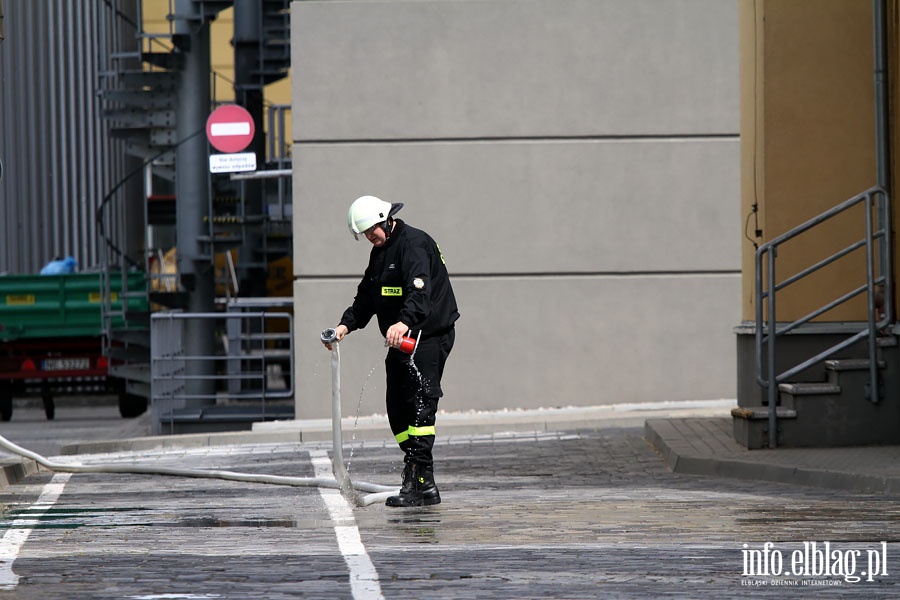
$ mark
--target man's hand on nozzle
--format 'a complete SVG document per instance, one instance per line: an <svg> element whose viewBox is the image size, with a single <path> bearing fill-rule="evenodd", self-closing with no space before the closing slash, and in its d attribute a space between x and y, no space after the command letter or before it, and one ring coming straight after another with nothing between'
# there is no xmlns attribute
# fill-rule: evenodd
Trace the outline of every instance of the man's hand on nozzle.
<svg viewBox="0 0 900 600"><path fill-rule="evenodd" d="M388 346L392 348L399 348L402 338L411 329L401 321L399 321L388 328L386 335L386 341Z"/></svg>
<svg viewBox="0 0 900 600"><path fill-rule="evenodd" d="M337 326L334 330L335 334L334 343L330 343L323 341L323 345L328 349L326 350L332 351L335 343L340 342L349 332L348 328L342 324Z"/></svg>

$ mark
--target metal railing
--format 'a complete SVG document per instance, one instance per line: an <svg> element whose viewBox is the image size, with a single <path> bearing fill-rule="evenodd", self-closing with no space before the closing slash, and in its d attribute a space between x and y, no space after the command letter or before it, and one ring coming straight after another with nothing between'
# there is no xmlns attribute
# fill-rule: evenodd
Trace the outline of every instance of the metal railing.
<svg viewBox="0 0 900 600"><path fill-rule="evenodd" d="M760 246L756 253L756 347L757 381L767 392L769 428L769 448L777 447L777 403L778 385L804 370L821 362L856 343L864 340L869 354L870 402L878 403L877 333L892 321L892 277L890 227L891 222L889 197L884 189L876 186L846 201ZM864 283L817 309L794 321L778 325L776 310L776 293L850 254L865 248L866 276ZM867 299L867 323L862 330L780 373L776 373L776 339L864 293ZM858 205L864 205L865 234L863 238L850 244L818 262L779 282L776 275L776 260L779 246L807 231ZM882 313L877 315L876 293L883 292Z"/></svg>
<svg viewBox="0 0 900 600"><path fill-rule="evenodd" d="M152 353L151 358L151 390L154 433L161 433L163 423L172 424L173 411L193 405L205 406L241 402L253 402L259 405L259 417L265 418L267 402L294 398L293 317L290 313L256 310L246 311L201 313L157 312L151 318ZM212 320L220 334L221 349L213 355L196 356L187 354L183 341L184 322L191 319ZM202 375L189 375L185 364L199 361L211 366L208 374ZM188 381L199 379L212 383L210 393L191 393Z"/></svg>

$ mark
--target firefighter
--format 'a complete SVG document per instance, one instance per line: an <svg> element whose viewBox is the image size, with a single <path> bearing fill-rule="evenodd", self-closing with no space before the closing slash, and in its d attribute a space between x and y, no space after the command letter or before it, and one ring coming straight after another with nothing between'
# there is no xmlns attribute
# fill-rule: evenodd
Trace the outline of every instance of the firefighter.
<svg viewBox="0 0 900 600"><path fill-rule="evenodd" d="M435 438L435 419L438 402L442 395L441 380L446 360L454 344L455 323L459 316L456 301L442 253L433 239L425 232L410 226L393 216L403 207L402 203L390 203L373 196L363 196L353 201L348 214L348 225L357 241L362 234L372 245L369 261L352 304L343 314L335 330L337 342L352 331L365 327L373 315L377 316L378 326L389 347L385 360L386 378L386 407L391 430L404 454L405 463L399 495L388 497L386 504L393 507L407 507L438 504L442 501L434 480L432 450ZM419 340L411 355L401 351L401 341L405 336Z"/></svg>

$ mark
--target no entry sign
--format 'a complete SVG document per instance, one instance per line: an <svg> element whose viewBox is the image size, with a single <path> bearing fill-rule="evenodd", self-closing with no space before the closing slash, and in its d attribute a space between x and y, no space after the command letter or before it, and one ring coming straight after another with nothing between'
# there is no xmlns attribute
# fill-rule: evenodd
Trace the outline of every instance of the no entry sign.
<svg viewBox="0 0 900 600"><path fill-rule="evenodd" d="M253 139L255 127L252 117L248 111L239 105L231 104L218 107L210 115L207 121L206 130L207 136L211 145L218 150L225 153L233 153L240 152L247 148Z"/></svg>

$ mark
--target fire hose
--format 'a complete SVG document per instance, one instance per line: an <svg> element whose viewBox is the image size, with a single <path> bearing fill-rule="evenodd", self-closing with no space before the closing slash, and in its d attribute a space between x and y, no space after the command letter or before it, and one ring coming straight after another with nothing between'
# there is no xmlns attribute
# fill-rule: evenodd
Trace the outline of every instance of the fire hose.
<svg viewBox="0 0 900 600"><path fill-rule="evenodd" d="M398 488L351 480L343 461L341 419L340 378L340 360L339 345L332 336L332 397L333 469L334 479L319 477L297 477L238 472L226 470L190 469L134 464L129 465L115 464L71 464L55 462L22 447L0 435L0 446L8 451L33 461L48 470L56 472L86 473L140 474L217 479L250 483L259 483L299 487L310 487L338 489L346 499L356 506L361 507L385 500L389 496L398 493ZM324 330L321 340L326 341L327 331L334 337L334 330Z"/></svg>

